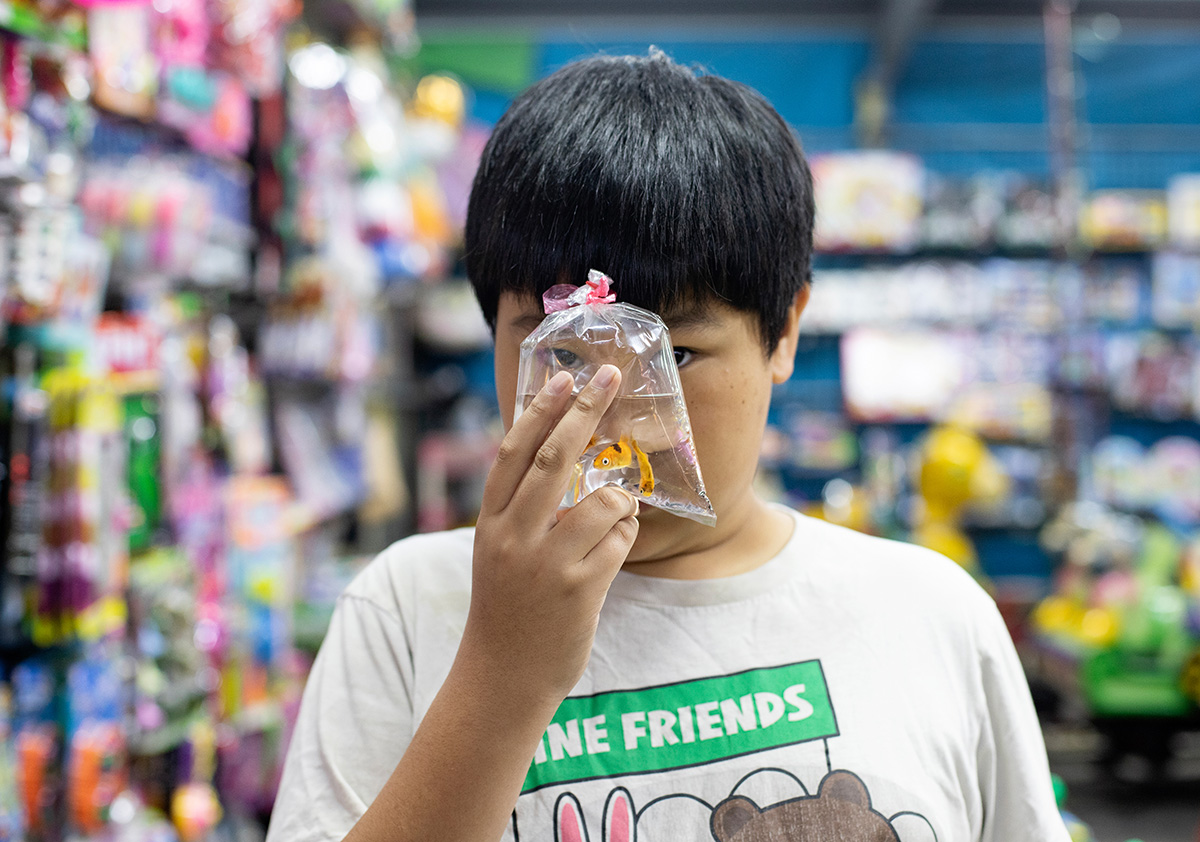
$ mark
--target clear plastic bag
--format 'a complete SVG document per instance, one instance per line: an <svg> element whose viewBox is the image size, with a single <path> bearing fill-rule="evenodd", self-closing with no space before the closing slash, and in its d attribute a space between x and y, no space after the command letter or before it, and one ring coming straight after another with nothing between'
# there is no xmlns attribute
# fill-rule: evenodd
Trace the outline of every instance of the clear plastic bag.
<svg viewBox="0 0 1200 842"><path fill-rule="evenodd" d="M615 301L609 290L610 278L593 269L585 286L557 285L544 295L547 318L521 345L516 410L517 417L557 372L567 370L574 378L574 394L578 394L604 363L616 365L623 373L619 392L600 422L591 443L579 459L562 505L568 508L602 485L615 485L628 491L642 502L706 525L715 525L716 517L702 481L669 333L661 318L647 310Z"/></svg>

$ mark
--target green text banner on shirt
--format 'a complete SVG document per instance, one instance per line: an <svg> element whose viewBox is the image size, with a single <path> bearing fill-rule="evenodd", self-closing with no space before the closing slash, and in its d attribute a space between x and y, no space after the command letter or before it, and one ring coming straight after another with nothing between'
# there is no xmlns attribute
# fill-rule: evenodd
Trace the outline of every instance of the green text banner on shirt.
<svg viewBox="0 0 1200 842"><path fill-rule="evenodd" d="M565 699L541 740L522 791L529 792L548 786L598 778L669 770L715 762L726 758L838 735L836 719L819 660L791 664L626 691L615 691Z"/></svg>

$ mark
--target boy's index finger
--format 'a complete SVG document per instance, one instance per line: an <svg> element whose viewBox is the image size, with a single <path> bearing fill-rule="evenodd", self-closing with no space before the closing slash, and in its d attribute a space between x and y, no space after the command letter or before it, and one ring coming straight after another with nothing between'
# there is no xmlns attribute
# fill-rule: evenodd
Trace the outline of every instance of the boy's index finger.
<svg viewBox="0 0 1200 842"><path fill-rule="evenodd" d="M534 456L561 416L574 382L570 373L564 371L558 373L547 382L515 421L501 443L492 469L487 476L481 509L485 511L497 512L505 508L512 499Z"/></svg>
<svg viewBox="0 0 1200 842"><path fill-rule="evenodd" d="M601 419L614 399L620 383L620 371L615 365L607 364L600 368L533 455L530 466L516 491L514 499L519 498L522 509L534 516L556 510L571 479L571 472L590 441Z"/></svg>

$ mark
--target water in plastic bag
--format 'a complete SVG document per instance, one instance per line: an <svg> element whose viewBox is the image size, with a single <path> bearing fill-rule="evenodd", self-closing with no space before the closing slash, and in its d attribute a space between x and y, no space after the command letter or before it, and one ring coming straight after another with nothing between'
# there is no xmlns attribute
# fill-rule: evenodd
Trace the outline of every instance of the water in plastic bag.
<svg viewBox="0 0 1200 842"><path fill-rule="evenodd" d="M562 505L568 508L603 485L618 485L644 503L706 525L715 525L716 516L702 482L668 329L659 317L648 310L617 302L607 292L608 279L599 272L591 273L588 287L556 287L546 294L547 309L555 309L521 345L516 408L518 416L556 373L566 370L574 377L574 394L578 394L603 364L613 364L622 371L620 391L599 423L594 438L577 463ZM556 290L560 305L554 305Z"/></svg>

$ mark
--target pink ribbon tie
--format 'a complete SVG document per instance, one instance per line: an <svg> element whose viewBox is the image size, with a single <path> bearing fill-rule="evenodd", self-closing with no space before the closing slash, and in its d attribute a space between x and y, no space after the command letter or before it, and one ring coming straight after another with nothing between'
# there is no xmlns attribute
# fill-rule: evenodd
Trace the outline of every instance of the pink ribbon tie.
<svg viewBox="0 0 1200 842"><path fill-rule="evenodd" d="M586 284L578 287L570 284L558 284L551 287L543 294L544 312L548 314L561 311L580 304L607 304L616 302L616 294L611 292L611 279L605 274L597 270L590 270Z"/></svg>

